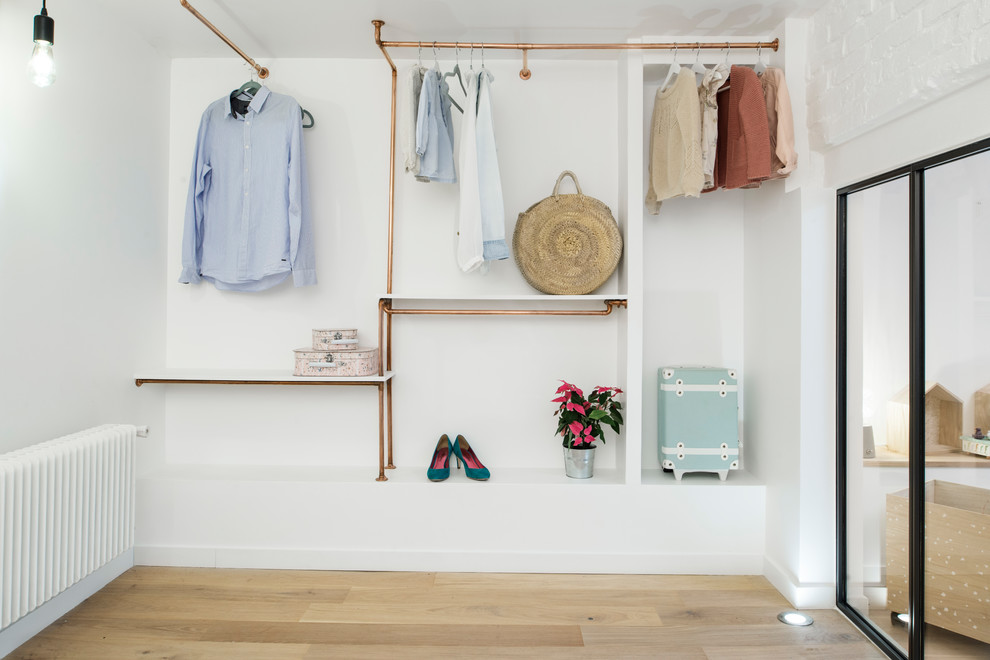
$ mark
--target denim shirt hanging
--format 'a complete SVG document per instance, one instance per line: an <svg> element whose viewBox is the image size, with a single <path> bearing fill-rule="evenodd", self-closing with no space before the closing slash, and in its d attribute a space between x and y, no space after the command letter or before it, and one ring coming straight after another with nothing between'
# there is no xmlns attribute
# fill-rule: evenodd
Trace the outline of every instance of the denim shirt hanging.
<svg viewBox="0 0 990 660"><path fill-rule="evenodd" d="M451 117L451 109L447 83L442 80L439 72L435 67L426 72L420 94L417 122L417 152L420 157L419 177L425 177L432 181L444 183L457 183L457 177L454 164L453 147L453 127Z"/></svg>

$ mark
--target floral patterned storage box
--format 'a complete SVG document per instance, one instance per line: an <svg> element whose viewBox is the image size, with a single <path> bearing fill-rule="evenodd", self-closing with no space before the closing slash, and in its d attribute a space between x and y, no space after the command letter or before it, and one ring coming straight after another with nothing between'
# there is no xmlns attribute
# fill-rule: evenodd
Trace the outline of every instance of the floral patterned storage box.
<svg viewBox="0 0 990 660"><path fill-rule="evenodd" d="M312 335L313 341L312 345L314 349L329 351L350 351L358 349L357 329L312 329Z"/></svg>
<svg viewBox="0 0 990 660"><path fill-rule="evenodd" d="M337 376L348 377L377 375L379 367L379 352L377 348L372 349L358 347L351 350L337 351L328 351L311 348L294 349L295 359L294 376Z"/></svg>

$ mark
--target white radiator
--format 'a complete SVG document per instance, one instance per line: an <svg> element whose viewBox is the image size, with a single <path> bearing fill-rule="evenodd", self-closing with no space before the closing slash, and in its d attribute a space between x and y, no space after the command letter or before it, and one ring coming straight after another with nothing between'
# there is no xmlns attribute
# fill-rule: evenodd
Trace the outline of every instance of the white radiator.
<svg viewBox="0 0 990 660"><path fill-rule="evenodd" d="M3 629L110 561L133 545L134 526L134 450L136 427L129 425L105 425L0 455L0 625Z"/></svg>

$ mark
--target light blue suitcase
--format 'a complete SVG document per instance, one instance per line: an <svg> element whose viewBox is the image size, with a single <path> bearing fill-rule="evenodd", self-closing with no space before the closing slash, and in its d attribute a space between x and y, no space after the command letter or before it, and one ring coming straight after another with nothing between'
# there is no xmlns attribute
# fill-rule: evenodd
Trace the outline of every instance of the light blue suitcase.
<svg viewBox="0 0 990 660"><path fill-rule="evenodd" d="M730 369L702 367L666 367L659 370L658 408L659 414L658 453L662 468L672 471L678 481L685 472L716 472L724 482L729 471L739 468L738 417L738 385L735 371Z"/></svg>

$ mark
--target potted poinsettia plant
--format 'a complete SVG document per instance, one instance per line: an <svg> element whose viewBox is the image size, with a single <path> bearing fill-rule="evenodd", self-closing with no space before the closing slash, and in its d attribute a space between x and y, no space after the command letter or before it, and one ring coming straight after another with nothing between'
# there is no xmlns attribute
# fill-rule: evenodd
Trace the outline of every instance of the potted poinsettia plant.
<svg viewBox="0 0 990 660"><path fill-rule="evenodd" d="M556 391L557 397L551 401L560 405L553 415L558 416L557 435L561 436L564 454L565 472L571 478L588 478L592 476L593 468L595 441L599 440L605 445L605 436L602 426L606 425L618 434L624 421L620 412L622 405L615 397L623 392L620 388L598 386L586 397L581 389L561 379L562 384Z"/></svg>

